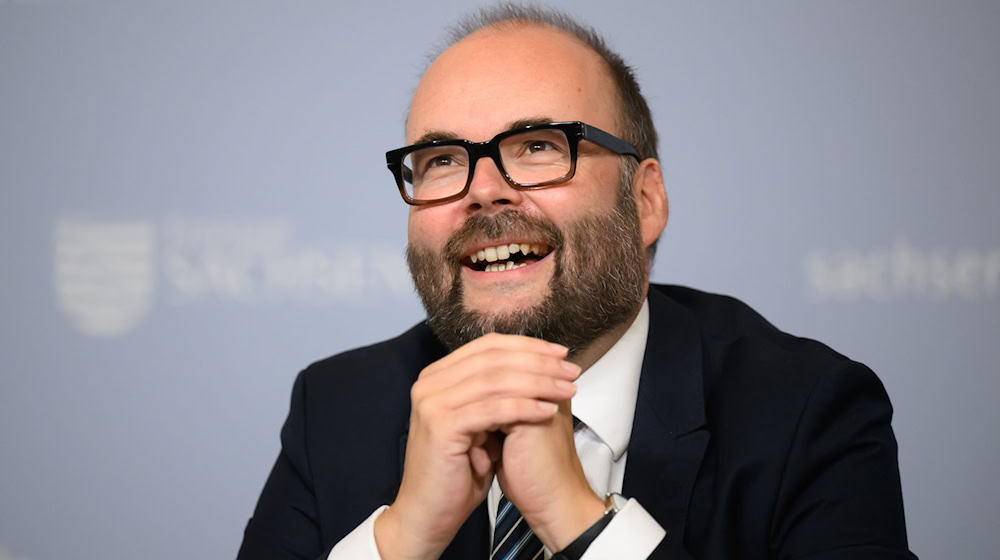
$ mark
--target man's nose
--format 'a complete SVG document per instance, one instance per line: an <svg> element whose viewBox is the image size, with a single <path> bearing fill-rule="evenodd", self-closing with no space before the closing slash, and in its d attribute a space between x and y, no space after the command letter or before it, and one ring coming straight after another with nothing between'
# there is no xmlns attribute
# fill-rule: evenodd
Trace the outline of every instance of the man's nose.
<svg viewBox="0 0 1000 560"><path fill-rule="evenodd" d="M482 157L477 161L466 199L470 210L490 209L496 207L520 204L523 198L523 192L513 188L505 179L493 159L489 157Z"/></svg>

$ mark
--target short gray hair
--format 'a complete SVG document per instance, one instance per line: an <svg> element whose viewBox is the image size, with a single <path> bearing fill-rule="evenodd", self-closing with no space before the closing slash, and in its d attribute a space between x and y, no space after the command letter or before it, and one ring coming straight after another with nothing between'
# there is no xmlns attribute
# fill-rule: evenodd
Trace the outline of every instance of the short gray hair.
<svg viewBox="0 0 1000 560"><path fill-rule="evenodd" d="M486 7L463 18L449 30L446 44L435 54L434 59L443 51L475 32L487 28L515 27L521 25L549 26L570 34L599 55L606 64L618 94L620 104L619 121L623 138L636 146L642 159L649 158L658 159L658 138L649 107L641 91L633 70L620 55L609 48L604 40L594 28L581 24L566 14L558 10L514 3L505 3L494 6Z"/></svg>

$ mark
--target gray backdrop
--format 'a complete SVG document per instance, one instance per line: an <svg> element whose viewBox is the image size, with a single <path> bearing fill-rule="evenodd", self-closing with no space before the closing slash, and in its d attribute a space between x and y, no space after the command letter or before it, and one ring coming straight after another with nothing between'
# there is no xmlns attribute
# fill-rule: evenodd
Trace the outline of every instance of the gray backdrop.
<svg viewBox="0 0 1000 560"><path fill-rule="evenodd" d="M384 166L383 151L402 144L402 118L427 53L469 3L129 2L0 0L0 455L0 560L83 558L231 558L275 454L293 377L305 364L338 351L394 335L422 317L402 262L406 211ZM924 558L991 558L999 548L996 410L1000 285L1000 111L1000 7L997 2L852 1L742 3L562 1L553 3L599 27L636 68L655 115L672 211L653 277L740 296L785 330L817 338L876 369L892 396L911 545Z"/></svg>

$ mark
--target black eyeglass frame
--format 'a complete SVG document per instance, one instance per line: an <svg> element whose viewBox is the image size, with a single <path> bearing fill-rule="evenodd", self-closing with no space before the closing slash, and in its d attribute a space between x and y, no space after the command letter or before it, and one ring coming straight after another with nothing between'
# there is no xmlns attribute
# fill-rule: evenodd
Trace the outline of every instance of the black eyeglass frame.
<svg viewBox="0 0 1000 560"><path fill-rule="evenodd" d="M483 142L474 142L462 139L438 140L416 144L392 150L386 152L387 166L394 176L400 193L406 203L415 206L443 204L464 198L468 193L478 160L483 157L490 157L507 183L513 188L519 190L534 190L553 186L567 182L574 176L576 168L579 140L584 139L620 155L633 157L638 161L642 161L637 148L630 143L598 128L579 121L548 123L528 126L499 133L490 140ZM562 131L566 136L570 153L570 167L566 174L561 177L540 183L522 184L513 180L504 168L499 150L500 142L508 137L529 131L555 129ZM436 199L416 199L409 196L406 191L405 184L409 170L404 168L403 161L408 154L421 149L438 146L462 146L469 155L469 174L462 190L447 197Z"/></svg>

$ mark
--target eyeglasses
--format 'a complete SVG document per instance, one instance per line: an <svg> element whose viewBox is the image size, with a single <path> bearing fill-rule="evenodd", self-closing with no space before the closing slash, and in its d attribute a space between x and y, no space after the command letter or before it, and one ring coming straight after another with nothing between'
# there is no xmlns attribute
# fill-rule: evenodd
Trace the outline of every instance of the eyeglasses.
<svg viewBox="0 0 1000 560"><path fill-rule="evenodd" d="M585 139L620 155L626 155L641 160L638 151L632 144L590 125L580 122L561 122L528 126L500 133L487 142L473 142L462 139L432 141L386 151L387 166L394 176L400 193L406 203L417 206L446 203L463 198L469 191L477 161L483 157L491 158L508 184L518 190L539 189L565 183L575 174L579 140Z"/></svg>

